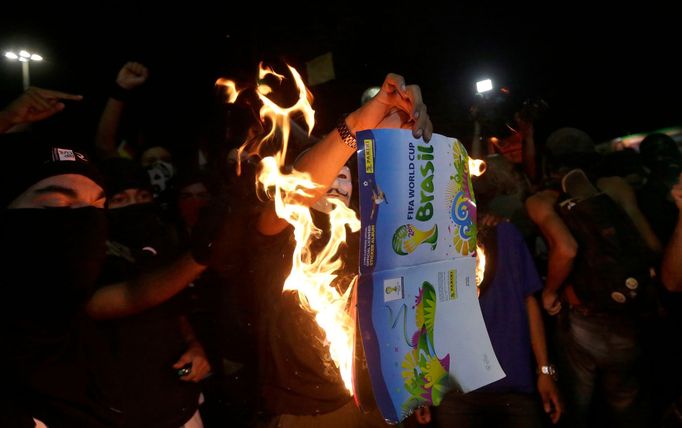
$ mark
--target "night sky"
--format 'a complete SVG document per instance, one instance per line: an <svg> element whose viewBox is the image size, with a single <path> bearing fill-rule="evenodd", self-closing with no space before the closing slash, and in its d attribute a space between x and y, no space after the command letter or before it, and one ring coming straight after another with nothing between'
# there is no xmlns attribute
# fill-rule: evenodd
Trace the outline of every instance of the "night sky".
<svg viewBox="0 0 682 428"><path fill-rule="evenodd" d="M31 66L32 85L84 94L86 100L78 105L69 105L60 122L77 125L82 138L91 136L109 86L121 65L130 59L146 63L151 71L150 80L131 113L170 139L188 138L206 123L214 93L213 84L218 77L232 77L245 84L254 80L258 61L263 60L280 67L284 60L304 71L306 62L329 51L333 53L336 80L313 87L319 134L328 130L340 114L355 109L364 88L379 84L390 70L404 75L409 83L420 84L437 132L465 139L471 128L468 111L475 99L474 84L479 77L491 77L498 84L509 87L519 100L540 97L551 107L537 124L540 131L568 125L584 129L600 141L628 134L682 124L680 73L676 63L681 52L679 26L670 10L652 6L599 12L572 2L553 3L542 8L516 5L467 5L445 8L424 6L429 2L391 3L391 8L373 8L317 2L309 9L313 19L296 18L282 6L275 10L253 2L233 10L230 5L208 8L186 5L182 8L141 11L137 4L118 4L114 12L102 8L80 11L90 18L77 18L65 3L52 13L5 15L0 30L0 49L27 47L41 53L47 61ZM0 102L6 104L21 91L20 65L1 58Z"/></svg>

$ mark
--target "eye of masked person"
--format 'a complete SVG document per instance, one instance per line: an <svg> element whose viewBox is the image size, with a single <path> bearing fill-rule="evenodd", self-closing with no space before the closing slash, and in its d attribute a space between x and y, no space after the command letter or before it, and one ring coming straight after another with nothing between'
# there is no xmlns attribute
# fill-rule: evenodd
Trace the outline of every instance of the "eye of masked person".
<svg viewBox="0 0 682 428"><path fill-rule="evenodd" d="M147 203L153 201L153 196L151 192L145 189L127 189L114 195L109 199L108 205L110 209L121 208L129 205Z"/></svg>

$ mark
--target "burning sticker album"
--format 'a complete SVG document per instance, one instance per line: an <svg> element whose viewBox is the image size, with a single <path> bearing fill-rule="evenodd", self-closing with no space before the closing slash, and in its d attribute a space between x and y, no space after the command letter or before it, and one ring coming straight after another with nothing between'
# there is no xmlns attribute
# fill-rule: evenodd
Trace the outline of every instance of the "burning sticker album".
<svg viewBox="0 0 682 428"><path fill-rule="evenodd" d="M464 147L455 139L435 134L429 143L413 138L410 130L378 129L359 132L357 136L361 218L360 275L356 298L361 342L374 401L387 421L396 423L404 419L416 408L423 405L439 405L445 393L454 389L466 393L505 377L494 353L478 304L475 273L476 227L476 208L469 171L469 159ZM355 394L362 407L363 396L360 371L356 367Z"/></svg>

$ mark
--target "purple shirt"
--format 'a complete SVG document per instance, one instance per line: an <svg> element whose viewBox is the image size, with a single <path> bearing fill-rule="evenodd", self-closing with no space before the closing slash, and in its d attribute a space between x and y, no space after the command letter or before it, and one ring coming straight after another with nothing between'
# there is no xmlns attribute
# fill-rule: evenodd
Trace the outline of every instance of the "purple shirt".
<svg viewBox="0 0 682 428"><path fill-rule="evenodd" d="M495 276L480 298L480 304L483 316L496 356L505 373L506 377L482 388L478 391L497 392L519 392L532 393L535 389L534 359L532 353L526 303L526 298L542 288L542 284L529 251L520 232L510 223L504 222L497 225L497 255Z"/></svg>

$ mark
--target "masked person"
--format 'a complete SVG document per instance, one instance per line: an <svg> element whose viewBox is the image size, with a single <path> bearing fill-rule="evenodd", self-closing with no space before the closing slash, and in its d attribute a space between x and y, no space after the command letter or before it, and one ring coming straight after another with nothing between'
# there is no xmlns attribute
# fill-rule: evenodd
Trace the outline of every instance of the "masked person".
<svg viewBox="0 0 682 428"><path fill-rule="evenodd" d="M183 426L191 419L201 423L197 410L200 390L196 383L208 374L210 367L204 351L185 315L189 308L183 293L170 300L140 313L122 318L98 322L98 329L108 341L107 355L100 360L106 364L99 371L110 395L117 395L123 427L149 426L175 428ZM132 160L113 158L104 162L102 168L107 184L110 231L107 241L107 257L98 283L103 285L132 278L150 269L170 263L180 252L179 241L174 227L163 220L153 197L148 175ZM188 371L179 375L178 370Z"/></svg>
<svg viewBox="0 0 682 428"><path fill-rule="evenodd" d="M201 234L193 239L193 251L180 254L173 262L130 279L94 288L106 252L107 222L104 210L105 198L101 176L82 152L68 148L52 135L48 140L29 134L9 134L2 137L5 152L11 160L2 171L2 243L9 249L0 266L7 277L2 286L7 308L1 312L0 329L5 352L1 355L3 367L11 367L3 384L1 426L33 426L32 416L51 427L68 426L112 426L119 418L97 384L82 345L95 342L89 318L110 318L129 315L160 304L180 291L206 268L212 253L212 243L220 224L203 225Z"/></svg>
<svg viewBox="0 0 682 428"><path fill-rule="evenodd" d="M256 232L251 269L261 302L259 326L262 389L266 409L272 416L269 426L286 427L365 427L386 425L377 414L365 415L356 407L341 378L338 369L330 358L324 335L314 320L314 315L301 308L297 293L289 291L282 293L283 282L291 268L291 254L294 246L292 229L270 206L264 209L256 221ZM338 131L333 131L299 157L293 166L297 170L309 173L312 180L322 186L314 195L300 202L313 207L312 216L316 225L325 232L330 202L323 199L334 197L346 203L351 199L350 168L343 168L357 148L353 134L359 130L376 128L380 123L383 127L410 127L416 138L430 139L432 128L418 86L405 86L403 77L389 74L377 95L339 123ZM339 254L345 262L337 285L347 284L357 271L357 244L349 236L349 244ZM323 232L313 247L324 244L329 237ZM320 248L312 248L313 253Z"/></svg>

